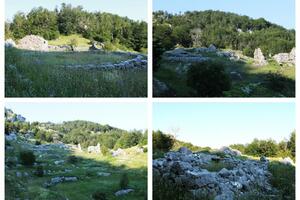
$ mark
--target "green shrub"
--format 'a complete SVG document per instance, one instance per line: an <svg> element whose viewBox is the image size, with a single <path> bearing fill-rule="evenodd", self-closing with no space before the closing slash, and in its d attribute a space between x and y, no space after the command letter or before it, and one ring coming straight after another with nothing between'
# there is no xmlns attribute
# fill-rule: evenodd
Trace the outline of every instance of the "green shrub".
<svg viewBox="0 0 300 200"><path fill-rule="evenodd" d="M100 148L101 148L101 151L102 155L106 156L110 155L110 152L108 148L102 145Z"/></svg>
<svg viewBox="0 0 300 200"><path fill-rule="evenodd" d="M43 177L44 174L44 170L43 166L37 166L35 173L35 175L39 177Z"/></svg>
<svg viewBox="0 0 300 200"><path fill-rule="evenodd" d="M35 141L35 145L41 145L41 141L37 140Z"/></svg>
<svg viewBox="0 0 300 200"><path fill-rule="evenodd" d="M173 146L174 142L174 138L172 138L172 136L165 134L160 131L154 131L153 134L153 151L160 151L165 152L170 150Z"/></svg>
<svg viewBox="0 0 300 200"><path fill-rule="evenodd" d="M208 61L206 61L206 62L194 64L191 66L187 73L187 85L196 90L198 96L203 97L220 97L224 96L223 92L226 91L230 90L231 86L231 80L229 76L225 73L223 65L220 63Z"/></svg>
<svg viewBox="0 0 300 200"><path fill-rule="evenodd" d="M92 198L95 200L107 200L106 195L106 194L100 191L97 191L92 194Z"/></svg>
<svg viewBox="0 0 300 200"><path fill-rule="evenodd" d="M71 155L73 156L68 156L67 158L67 162L71 164L76 164L77 163L79 159L75 156Z"/></svg>
<svg viewBox="0 0 300 200"><path fill-rule="evenodd" d="M21 151L19 154L20 159L22 164L28 166L32 166L34 163L36 159L34 154L33 152L29 150L24 150L26 151Z"/></svg>
<svg viewBox="0 0 300 200"><path fill-rule="evenodd" d="M120 179L119 185L121 189L126 189L128 187L129 181L127 173L123 173Z"/></svg>
<svg viewBox="0 0 300 200"><path fill-rule="evenodd" d="M245 47L243 50L243 55L245 55L249 57L253 57L254 55L254 50L248 47Z"/></svg>
<svg viewBox="0 0 300 200"><path fill-rule="evenodd" d="M289 78L285 77L279 73L269 73L266 78L266 86L270 89L276 92L278 92L282 94L287 97L294 97L295 95L295 81Z"/></svg>

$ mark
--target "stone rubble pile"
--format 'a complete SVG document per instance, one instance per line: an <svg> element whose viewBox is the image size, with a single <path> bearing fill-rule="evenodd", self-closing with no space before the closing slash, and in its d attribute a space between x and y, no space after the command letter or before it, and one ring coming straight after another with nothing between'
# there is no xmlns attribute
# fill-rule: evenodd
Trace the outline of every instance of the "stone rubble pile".
<svg viewBox="0 0 300 200"><path fill-rule="evenodd" d="M172 51L168 51L164 53L164 58L167 60L173 61L188 62L203 62L209 60L209 58L201 56L202 55L198 54L191 53L183 49L179 48L173 50Z"/></svg>
<svg viewBox="0 0 300 200"><path fill-rule="evenodd" d="M205 196L213 196L215 200L232 200L256 189L258 187L264 192L268 193L274 191L269 182L271 174L268 170L268 160L264 159L260 161L252 160L242 160L236 157L241 153L226 147L219 149L219 151L225 154L224 158L217 154L205 153L193 153L186 148L182 148L177 152L170 152L166 153L164 158L153 160L153 173L154 181L163 182L172 185L187 189L196 199ZM214 164L224 166L223 168L217 171L210 171L208 166Z"/></svg>
<svg viewBox="0 0 300 200"><path fill-rule="evenodd" d="M118 69L143 69L147 68L147 60L144 59L143 56L139 55L135 58L124 61L119 62L121 63L114 63L116 64L109 63L97 65L98 64L91 64L77 65L79 64L71 65L64 66L62 67L76 68L95 69L109 70Z"/></svg>

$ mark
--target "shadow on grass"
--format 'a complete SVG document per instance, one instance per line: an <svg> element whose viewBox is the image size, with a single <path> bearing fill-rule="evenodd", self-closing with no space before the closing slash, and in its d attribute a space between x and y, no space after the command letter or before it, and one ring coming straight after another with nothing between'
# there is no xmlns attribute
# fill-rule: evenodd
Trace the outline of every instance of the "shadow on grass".
<svg viewBox="0 0 300 200"><path fill-rule="evenodd" d="M106 71L97 69L92 69L65 67L76 65L97 65L107 63L116 63L130 59L134 56L122 53L115 53L91 51L85 52L42 52L23 50L10 48L5 50L5 96L8 97L145 97L147 94L147 69L134 69L120 70L118 69Z"/></svg>
<svg viewBox="0 0 300 200"><path fill-rule="evenodd" d="M76 162L67 162L68 157L75 154L70 150L46 150L42 153L34 149L37 159L37 165L42 166L46 173L43 177L38 177L33 174L36 169L35 165L31 167L19 166L7 166L5 173L5 182L6 186L5 191L5 199L7 200L19 198L24 199L31 199L36 200L40 199L47 200L53 199L62 200L68 199L73 200L88 200L93 199L92 196L96 191L105 195L107 199L122 199L126 200L137 199L147 199L147 167L142 167L130 168L126 166L126 163L122 164L114 164L117 158L108 157L103 160L97 160L80 156L77 156ZM127 188L134 189L134 192L118 197L113 194L121 189L119 183L121 178L124 173L128 174L129 183ZM50 181L54 177L63 177L77 177L78 181L70 182L64 182L48 187L43 184ZM6 150L6 161L8 157L16 156L19 150ZM65 160L65 163L57 165L53 163L57 160ZM28 176L17 177L16 173L21 171L21 174L28 173ZM109 175L105 175L105 173L109 173Z"/></svg>

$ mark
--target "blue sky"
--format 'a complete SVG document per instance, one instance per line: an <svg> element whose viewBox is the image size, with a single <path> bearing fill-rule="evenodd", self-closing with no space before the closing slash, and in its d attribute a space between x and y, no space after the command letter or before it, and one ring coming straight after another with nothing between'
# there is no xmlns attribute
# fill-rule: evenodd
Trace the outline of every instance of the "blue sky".
<svg viewBox="0 0 300 200"><path fill-rule="evenodd" d="M153 130L161 130L169 133L178 131L177 133L178 139L192 143L201 146L208 146L216 148L236 143L241 143L245 144L251 142L254 138L263 139L267 139L271 138L277 141L280 141L285 138L289 138L290 133L296 128L295 119L295 105L292 103L154 103L153 120Z"/></svg>
<svg viewBox="0 0 300 200"><path fill-rule="evenodd" d="M258 18L262 17L272 22L283 26L287 28L295 28L295 0L153 0L154 3L153 8L155 10L162 10L174 13L197 10L199 11L204 10L218 10L236 13L249 16L253 18Z"/></svg>
<svg viewBox="0 0 300 200"><path fill-rule="evenodd" d="M31 122L33 121L46 122L50 121L59 123L64 121L77 120L85 120L106 124L127 130L137 129L142 130L147 129L147 104L143 103L7 103L4 105L8 108L12 109L15 113L20 114L26 118L26 120Z"/></svg>
<svg viewBox="0 0 300 200"><path fill-rule="evenodd" d="M16 12L21 11L28 13L32 8L41 6L50 10L54 10L56 6L60 6L62 2L63 3L69 3L75 6L81 5L85 10L92 11L97 11L108 12L120 15L121 16L126 16L130 18L130 19L147 21L147 0L5 0L6 20L11 20Z"/></svg>

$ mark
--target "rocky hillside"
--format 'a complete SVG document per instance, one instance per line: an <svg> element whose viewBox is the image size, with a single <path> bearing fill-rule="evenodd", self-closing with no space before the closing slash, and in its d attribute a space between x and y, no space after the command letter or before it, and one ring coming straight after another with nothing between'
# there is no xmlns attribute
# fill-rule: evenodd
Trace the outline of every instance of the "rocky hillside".
<svg viewBox="0 0 300 200"><path fill-rule="evenodd" d="M8 123L15 129L8 129L5 136L5 199L10 200L18 199L23 200L29 199L36 200L47 200L51 199L64 200L117 199L121 198L126 199L142 199L147 193L146 183L147 177L147 146L132 146L128 148L122 148L110 149L106 147L104 143L81 147L80 140L77 145L64 143L58 140L49 142L42 140L36 139L39 132L57 133L55 129L63 131L67 134L75 126L85 129L105 129L115 131L119 130L108 125L101 126L83 121L66 123L65 127L51 123L29 123L20 115L16 115L11 109L5 109L6 129ZM36 128L40 129L35 133ZM45 134L46 138L50 135Z"/></svg>
<svg viewBox="0 0 300 200"><path fill-rule="evenodd" d="M242 156L240 152L227 147L225 147L215 152L193 152L183 146L176 152L167 152L163 158L157 159L153 161L153 167L154 189L157 194L154 199L162 199L166 197L176 199L206 199L223 200L263 198L264 199L281 199L280 192L272 183L273 175L270 170L270 162L266 157L261 157L260 160L251 159ZM285 199L293 199L292 194L286 194ZM288 167L292 165L289 162ZM177 189L171 189L172 187Z"/></svg>

